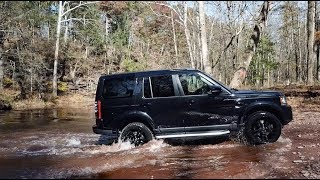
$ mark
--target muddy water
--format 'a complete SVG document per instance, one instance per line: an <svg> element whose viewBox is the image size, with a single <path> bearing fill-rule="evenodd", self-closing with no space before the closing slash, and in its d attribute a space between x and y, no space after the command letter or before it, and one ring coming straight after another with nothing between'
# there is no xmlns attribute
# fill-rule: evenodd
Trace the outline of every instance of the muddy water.
<svg viewBox="0 0 320 180"><path fill-rule="evenodd" d="M91 127L94 121L94 112L86 109L52 109L50 110L15 111L0 113L0 178L152 178L263 178L267 177L292 178L292 172L287 155L292 145L290 138L282 135L277 143L258 146L248 146L226 138L216 138L208 140L201 140L181 142L164 142L160 140L155 140L139 147L133 147L126 143L120 143L109 145L103 145L107 140L103 137L93 133ZM286 172L279 175L271 172L275 171Z"/></svg>

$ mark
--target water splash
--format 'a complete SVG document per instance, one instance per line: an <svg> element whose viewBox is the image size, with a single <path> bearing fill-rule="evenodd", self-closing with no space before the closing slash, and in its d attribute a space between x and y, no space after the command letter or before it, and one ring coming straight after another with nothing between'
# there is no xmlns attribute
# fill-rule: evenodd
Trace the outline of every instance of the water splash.
<svg viewBox="0 0 320 180"><path fill-rule="evenodd" d="M82 143L81 142L78 138L72 137L72 138L67 140L67 146L78 146Z"/></svg>

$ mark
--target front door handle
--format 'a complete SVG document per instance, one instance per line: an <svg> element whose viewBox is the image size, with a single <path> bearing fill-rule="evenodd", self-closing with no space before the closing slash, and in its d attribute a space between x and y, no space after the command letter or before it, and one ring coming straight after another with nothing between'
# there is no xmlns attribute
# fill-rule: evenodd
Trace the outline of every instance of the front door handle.
<svg viewBox="0 0 320 180"><path fill-rule="evenodd" d="M196 102L194 101L196 100L193 99L189 100L189 105L193 105L192 104Z"/></svg>

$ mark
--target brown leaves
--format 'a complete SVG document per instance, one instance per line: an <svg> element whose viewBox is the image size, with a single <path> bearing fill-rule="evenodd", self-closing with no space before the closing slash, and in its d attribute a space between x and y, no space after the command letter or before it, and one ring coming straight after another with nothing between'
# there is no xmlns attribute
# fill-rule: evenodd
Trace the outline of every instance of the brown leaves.
<svg viewBox="0 0 320 180"><path fill-rule="evenodd" d="M108 14L119 15L123 13L124 11L128 10L128 5L127 3L129 2L121 1L102 1L100 5L100 9L108 13Z"/></svg>
<svg viewBox="0 0 320 180"><path fill-rule="evenodd" d="M315 32L315 44L319 45L320 43L320 31L316 31L318 32Z"/></svg>

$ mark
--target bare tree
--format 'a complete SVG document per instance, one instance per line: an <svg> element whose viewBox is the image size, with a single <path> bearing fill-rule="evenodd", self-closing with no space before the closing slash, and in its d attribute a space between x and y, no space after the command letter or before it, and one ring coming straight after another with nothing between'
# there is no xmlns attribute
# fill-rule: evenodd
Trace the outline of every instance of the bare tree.
<svg viewBox="0 0 320 180"><path fill-rule="evenodd" d="M308 37L308 41L307 45L308 53L307 61L308 69L308 73L307 80L308 78L308 83L313 84L314 82L314 74L313 69L314 71L315 55L314 37L315 31L315 1L308 1L308 12L307 21Z"/></svg>
<svg viewBox="0 0 320 180"><path fill-rule="evenodd" d="M0 90L4 89L3 88L3 62L2 58L1 49L0 50Z"/></svg>
<svg viewBox="0 0 320 180"><path fill-rule="evenodd" d="M64 8L67 4L68 6L70 2L68 1L59 1L58 11L59 9L57 23L56 40L55 51L54 60L53 79L53 97L56 97L57 95L57 74L58 64L59 46L60 41L61 23L64 22L72 20L70 19L65 19L63 22L62 20L67 14L76 9L85 5L92 4L92 3L96 3L99 1L94 1L85 3L81 3L81 0L79 4L74 7L70 8L69 9L65 11Z"/></svg>
<svg viewBox="0 0 320 180"><path fill-rule="evenodd" d="M175 55L175 59L176 67L178 67L178 53L177 44L176 37L175 28L173 14L171 9L170 13L171 11L171 19L172 25L173 35L174 41Z"/></svg>
<svg viewBox="0 0 320 180"><path fill-rule="evenodd" d="M188 3L184 2L184 16L183 21L185 34L188 47L189 50L189 54L191 63L191 67L194 68L195 68L194 57L194 55L192 51L191 42L190 33L187 22L188 22L188 17L187 4Z"/></svg>
<svg viewBox="0 0 320 180"><path fill-rule="evenodd" d="M183 14L182 14L180 9L177 9L172 6L171 5L166 3L150 2L143 2L143 3L148 5L152 11L152 12L158 16L169 18L172 19L170 18L172 17L161 14L158 14L158 13L154 11L151 5L152 4L163 6L164 6L170 9L177 15L178 19L174 21L176 22L182 26L183 26L186 39L188 48L191 66L193 68L195 68L195 58L192 49L191 42L190 31L188 27L188 21L190 21L188 18L188 8L187 3L188 2L184 1L184 7Z"/></svg>
<svg viewBox="0 0 320 180"><path fill-rule="evenodd" d="M204 6L203 1L198 1L199 5L199 18L200 24L201 36L201 40L202 58L203 64L205 72L209 74L212 74L212 67L211 69L210 63L208 57L207 37L206 34L206 26L205 19Z"/></svg>
<svg viewBox="0 0 320 180"><path fill-rule="evenodd" d="M238 69L234 74L232 81L231 79L230 87L235 88L239 88L243 83L245 79L247 70L248 70L250 63L257 48L262 33L265 28L265 24L267 20L267 16L269 11L270 2L269 1L265 1L262 5L262 7L257 21L254 26L253 33L251 36L249 44L245 53L245 57L244 62L240 63L240 67Z"/></svg>
<svg viewBox="0 0 320 180"><path fill-rule="evenodd" d="M53 96L56 97L57 95L57 76L58 62L59 44L61 28L61 22L63 11L63 2L61 1L59 1L59 8L57 23L56 40L55 50L54 61L53 79L53 83L52 81L53 87Z"/></svg>
<svg viewBox="0 0 320 180"><path fill-rule="evenodd" d="M4 89L3 88L3 80L4 76L3 65L3 60L2 55L3 51L2 47L3 41L4 32L2 35L0 31L0 90Z"/></svg>

